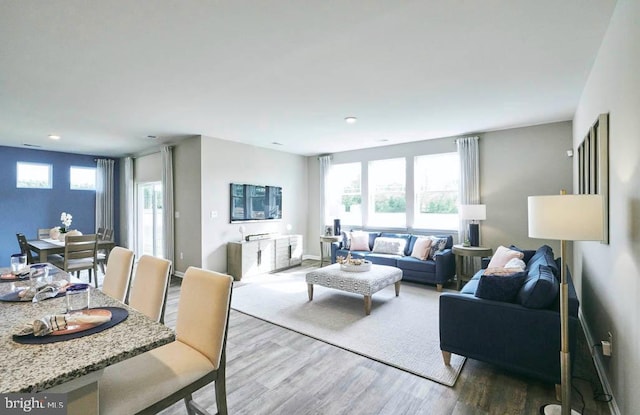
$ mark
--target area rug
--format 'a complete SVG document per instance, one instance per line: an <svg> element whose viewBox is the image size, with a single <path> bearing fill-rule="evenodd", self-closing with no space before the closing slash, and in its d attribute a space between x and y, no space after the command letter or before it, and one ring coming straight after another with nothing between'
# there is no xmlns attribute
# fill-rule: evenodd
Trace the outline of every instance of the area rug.
<svg viewBox="0 0 640 415"><path fill-rule="evenodd" d="M439 293L432 287L402 282L400 297L396 297L393 285L373 294L371 315L365 316L363 296L314 285L314 300L309 302L305 274L311 270L298 268L293 271L262 275L235 284L232 299L232 309L300 333L447 386L454 386L466 358L452 354L451 366L444 365L439 345Z"/></svg>

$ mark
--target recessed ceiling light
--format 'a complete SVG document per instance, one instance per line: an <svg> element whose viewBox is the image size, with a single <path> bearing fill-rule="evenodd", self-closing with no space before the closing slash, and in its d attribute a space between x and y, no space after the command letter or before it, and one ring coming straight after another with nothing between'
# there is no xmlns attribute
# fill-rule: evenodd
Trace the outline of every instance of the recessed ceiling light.
<svg viewBox="0 0 640 415"><path fill-rule="evenodd" d="M344 119L346 123L351 124L353 124L357 122L357 118L352 116L349 116Z"/></svg>
<svg viewBox="0 0 640 415"><path fill-rule="evenodd" d="M146 139L152 140L156 140L157 138L157 136L153 135L150 135L146 136Z"/></svg>
<svg viewBox="0 0 640 415"><path fill-rule="evenodd" d="M59 135L51 134L47 137L53 140L58 140L62 137Z"/></svg>

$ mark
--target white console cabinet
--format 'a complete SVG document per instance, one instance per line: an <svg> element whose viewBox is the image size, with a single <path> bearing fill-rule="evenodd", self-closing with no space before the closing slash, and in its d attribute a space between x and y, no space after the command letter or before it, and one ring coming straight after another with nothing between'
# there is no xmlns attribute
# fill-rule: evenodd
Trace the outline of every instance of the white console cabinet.
<svg viewBox="0 0 640 415"><path fill-rule="evenodd" d="M252 241L232 242L228 242L228 268L227 272L234 277L236 281L246 276L272 272L301 264L303 243L302 235L281 235L266 239Z"/></svg>

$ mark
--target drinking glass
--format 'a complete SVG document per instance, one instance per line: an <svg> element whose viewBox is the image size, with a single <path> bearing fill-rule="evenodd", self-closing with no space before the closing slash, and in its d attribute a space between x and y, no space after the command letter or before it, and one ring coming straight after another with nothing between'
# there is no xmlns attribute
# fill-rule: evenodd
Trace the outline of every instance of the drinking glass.
<svg viewBox="0 0 640 415"><path fill-rule="evenodd" d="M25 254L17 253L19 254L15 254L11 255L11 266L12 272L16 273L26 267L27 263L27 257Z"/></svg>
<svg viewBox="0 0 640 415"><path fill-rule="evenodd" d="M90 304L90 288L89 284L73 284L67 287L66 293L67 311L69 313L78 312L89 308Z"/></svg>

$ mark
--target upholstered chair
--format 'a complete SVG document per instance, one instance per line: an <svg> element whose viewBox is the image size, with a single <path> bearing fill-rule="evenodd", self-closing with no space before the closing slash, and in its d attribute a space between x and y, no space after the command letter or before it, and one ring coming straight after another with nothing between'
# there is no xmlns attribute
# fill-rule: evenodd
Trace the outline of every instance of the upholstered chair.
<svg viewBox="0 0 640 415"><path fill-rule="evenodd" d="M134 252L128 249L121 247L114 247L110 252L101 290L106 294L124 303L125 301L130 282L134 258Z"/></svg>
<svg viewBox="0 0 640 415"><path fill-rule="evenodd" d="M166 299L171 267L171 261L147 255L143 255L138 262L136 268L135 275L131 284L128 304L132 307L156 321L163 322Z"/></svg>

